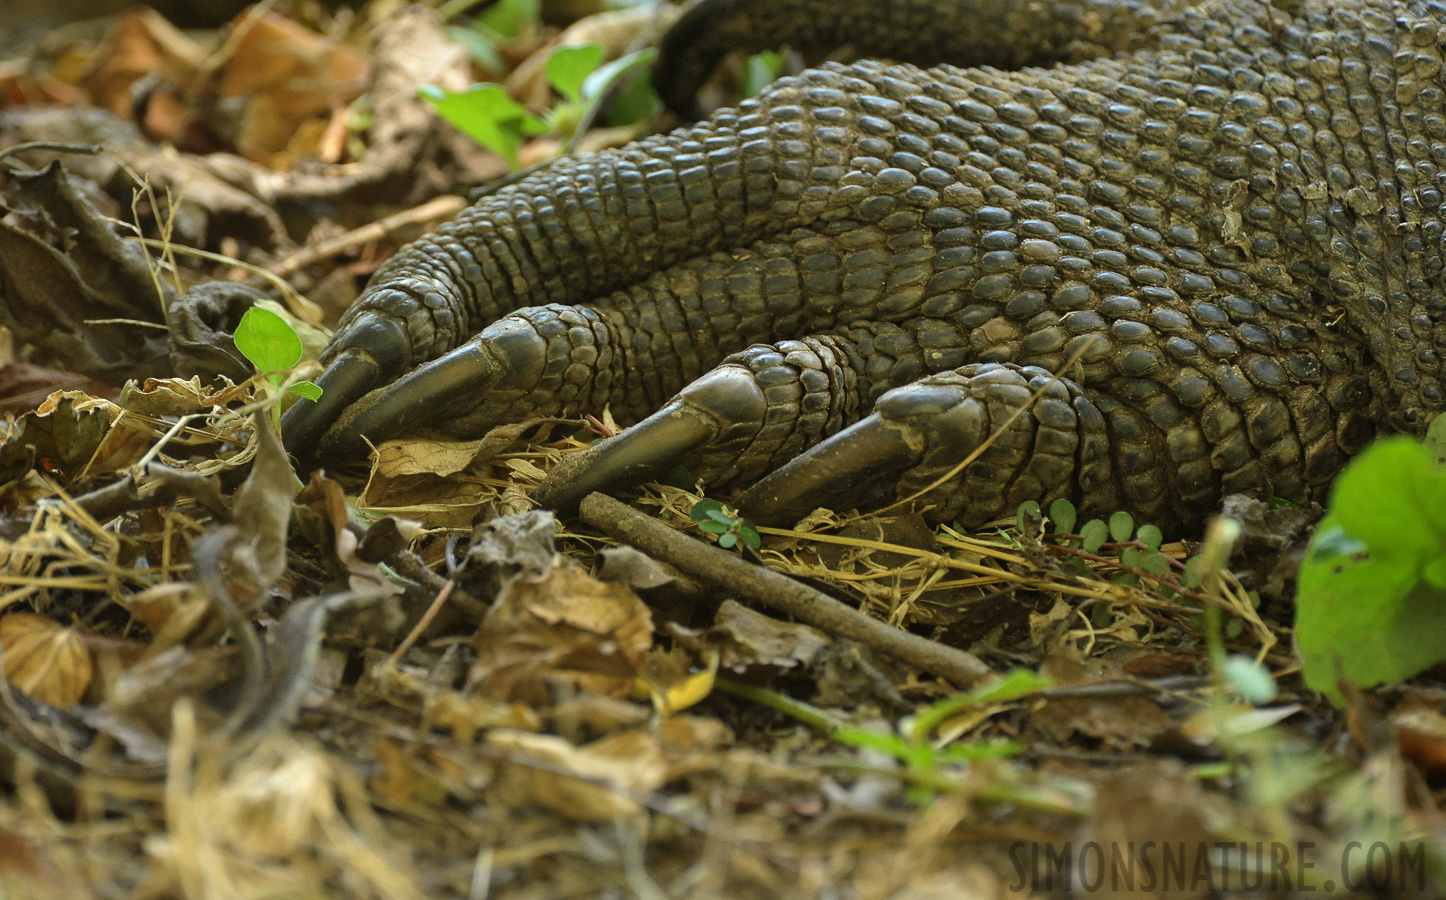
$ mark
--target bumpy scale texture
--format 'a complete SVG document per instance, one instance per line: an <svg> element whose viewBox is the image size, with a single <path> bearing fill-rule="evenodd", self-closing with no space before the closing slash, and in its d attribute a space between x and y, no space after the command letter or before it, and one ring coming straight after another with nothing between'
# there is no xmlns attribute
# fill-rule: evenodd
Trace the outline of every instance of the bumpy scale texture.
<svg viewBox="0 0 1446 900"><path fill-rule="evenodd" d="M669 58L686 95L718 48L686 56L686 41L710 34L735 44L850 42L861 51L979 64L1063 64L1014 70L860 63L813 68L701 123L612 152L568 160L487 198L393 258L342 324L332 356L377 317L403 322L409 347L386 378L443 354L490 324L541 348L523 381L475 393L449 412L449 428L464 434L531 413L597 412L607 403L623 422L645 416L718 363L748 371L768 400L766 416L694 457L719 480L747 483L873 410L918 438L919 463L901 478L853 486L876 502L929 485L1043 389L1044 393L962 477L926 495L932 518L984 522L1026 500L1067 496L1088 513L1124 508L1170 528L1193 527L1229 492L1318 500L1342 462L1380 430L1418 432L1443 405L1442 168L1446 163L1443 3L1302 3L1289 10L1250 0L1180 7L1100 2L800 0L731 3L716 26L681 25Z"/></svg>

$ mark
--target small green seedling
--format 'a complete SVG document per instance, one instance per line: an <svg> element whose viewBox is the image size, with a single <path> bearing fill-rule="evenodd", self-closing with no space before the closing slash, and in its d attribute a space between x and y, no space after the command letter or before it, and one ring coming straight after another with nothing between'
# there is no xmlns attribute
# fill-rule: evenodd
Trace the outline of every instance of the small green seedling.
<svg viewBox="0 0 1446 900"><path fill-rule="evenodd" d="M541 30L541 0L498 0L476 16L469 26L454 26L447 29L449 37L466 47L474 60L483 68L499 75L505 72L506 67L500 52L502 47L526 35L535 34ZM460 4L449 3L441 11L444 19L448 18L449 8Z"/></svg>
<svg viewBox="0 0 1446 900"><path fill-rule="evenodd" d="M243 316L233 337L238 350L264 375L264 383L269 384L272 395L279 392L287 377L287 373L300 362L303 350L301 341L295 330L284 318L269 310L259 307L251 307ZM288 391L314 401L322 396L322 388L310 381L300 381L290 386ZM279 403L271 408L272 419L279 424L280 416Z"/></svg>
<svg viewBox="0 0 1446 900"><path fill-rule="evenodd" d="M1002 758L1018 755L1023 749L1023 744L1017 741L967 742L940 749L935 745L936 733L943 724L970 710L983 706L1010 702L1035 693L1052 684L1049 679L1024 669L1016 669L981 687L940 700L916 715L901 721L895 731L854 728L837 728L832 735L834 739L859 749L866 749L892 756L904 766L914 784L909 798L917 803L927 803L948 780L940 777L942 767L970 763L981 759Z"/></svg>
<svg viewBox="0 0 1446 900"><path fill-rule="evenodd" d="M502 86L494 83L481 83L459 93L434 85L424 85L418 88L419 95L433 105L442 118L482 145L500 156L515 170L519 165L518 153L524 138L539 136L547 132L547 125L510 97Z"/></svg>
<svg viewBox="0 0 1446 900"><path fill-rule="evenodd" d="M761 540L755 526L748 520L738 515L737 511L714 499L704 499L695 504L689 513L691 518L703 532L714 535L720 547L730 549L740 542L756 550L761 547Z"/></svg>
<svg viewBox="0 0 1446 900"><path fill-rule="evenodd" d="M649 67L656 52L650 48L603 65L604 49L596 43L559 46L549 57L545 69L549 82L563 100L541 117L532 114L496 83L481 83L459 93L434 85L423 85L418 93L434 106L441 117L484 146L503 157L514 170L519 167L519 150L525 138L551 134L570 138L613 84L634 69ZM609 124L630 124L652 114L658 103L648 80L640 77L620 98L637 117L623 123L616 108ZM641 83L643 94L633 89Z"/></svg>

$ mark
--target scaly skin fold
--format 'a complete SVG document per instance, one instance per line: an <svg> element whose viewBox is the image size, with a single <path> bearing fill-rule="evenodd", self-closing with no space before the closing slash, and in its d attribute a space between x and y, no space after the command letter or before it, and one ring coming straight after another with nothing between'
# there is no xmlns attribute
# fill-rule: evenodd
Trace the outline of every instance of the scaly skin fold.
<svg viewBox="0 0 1446 900"><path fill-rule="evenodd" d="M1446 343L1442 208L1446 141L1441 2L1304 2L1287 10L1248 0L1176 8L1133 2L706 0L668 43L671 72L703 72L717 54L700 21L750 48L761 45L746 28L795 46L848 42L859 52L954 54L960 64L1082 62L1016 71L864 62L815 68L703 123L616 151L564 162L488 198L381 270L328 351L339 395L371 390L334 426L350 396L288 415L288 446L330 462L368 430L386 434L433 409L457 436L528 415L612 411L622 423L644 419L716 365L747 374L765 401L758 425L717 418L697 390L678 399L692 425L626 432L594 455L598 470L557 476L543 495L573 500L582 486L615 486L678 456L698 474L740 489L778 470L744 499L789 515L848 480L876 503L915 492L971 452L1054 373L1040 406L1015 420L968 472L925 497L931 517L984 521L1022 500L1068 496L1086 513L1127 509L1166 528L1193 528L1229 492L1319 500L1344 459L1381 430L1419 432L1446 401L1440 354ZM451 363L415 376L390 400L385 386L522 306L514 319L542 339L541 368L491 335L470 346L512 374L450 380Z"/></svg>

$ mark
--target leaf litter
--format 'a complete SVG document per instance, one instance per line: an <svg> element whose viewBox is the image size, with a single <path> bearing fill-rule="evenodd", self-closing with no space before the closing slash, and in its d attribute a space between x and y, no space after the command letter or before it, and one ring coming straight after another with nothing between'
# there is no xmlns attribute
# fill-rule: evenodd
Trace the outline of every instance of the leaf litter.
<svg viewBox="0 0 1446 900"><path fill-rule="evenodd" d="M554 47L592 41L612 61L643 48L666 22L654 10L598 11L552 33L528 3L506 2L526 26L501 37L425 9L378 2L349 17L263 3L213 32L183 32L147 9L114 17L102 37L0 67L0 389L9 404L0 443L0 771L0 885L24 897L522 897L633 894L680 896L1001 896L1019 890L1019 851L1065 854L1085 842L1338 848L1361 837L1446 853L1441 816L1445 694L1438 676L1370 694L1349 690L1343 716L1301 684L1285 607L1309 516L1231 500L1248 549L1203 581L1192 567L1201 541L1162 544L1145 522L1075 522L1072 507L1036 508L982 532L927 527L917 515L819 511L792 529L753 528L692 486L648 485L625 512L566 524L532 508L526 492L589 443L584 422L520 422L468 443L424 435L380 446L368 470L297 483L270 423L282 380L262 381L233 341L245 312L260 302L302 334L310 354L377 264L509 168L439 117L417 89L503 78L514 99L542 118L556 102L546 74ZM1263 667L1280 694L1257 709L1233 694L1225 673ZM611 129L600 119L577 146L625 141L662 121ZM551 134L523 141L520 160L544 160L566 141ZM1253 860L1215 856L1200 863L1216 880L1247 871ZM632 527L662 529L680 541L619 540ZM729 577L762 566L796 581ZM266 268L285 274L286 293L254 276Z"/></svg>

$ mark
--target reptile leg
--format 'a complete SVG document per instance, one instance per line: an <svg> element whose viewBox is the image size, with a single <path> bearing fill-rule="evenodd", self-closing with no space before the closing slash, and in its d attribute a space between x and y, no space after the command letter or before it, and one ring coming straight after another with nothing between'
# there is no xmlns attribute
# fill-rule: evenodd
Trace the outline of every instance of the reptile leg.
<svg viewBox="0 0 1446 900"><path fill-rule="evenodd" d="M863 108L837 89L838 76L830 75L776 89L738 109L721 111L708 120L613 151L557 161L544 170L479 201L435 233L418 240L383 266L344 318L323 357L322 401L295 403L282 422L287 449L315 462L317 442L349 407L371 391L461 345L482 328L519 307L590 302L701 254L739 247L838 215L839 188L848 187L857 204L860 184L843 184L852 159L874 155L863 123L873 127L876 108ZM1021 19L1008 0L909 0L931 24L942 16L988 38L973 45L1001 48L1010 40L1021 44L1007 56L1045 61L1035 47L1043 22L1050 22L1051 41L1069 43L1096 31L1110 50L1124 47L1155 19L1148 6L1124 0L1062 0L1030 4L1043 18ZM815 18L863 50L893 34L886 16L854 35L846 34L853 18L828 14L793 0L795 24ZM809 113L822 102L832 107L824 118ZM910 43L932 29L907 29ZM748 10L713 8L733 18Z"/></svg>

